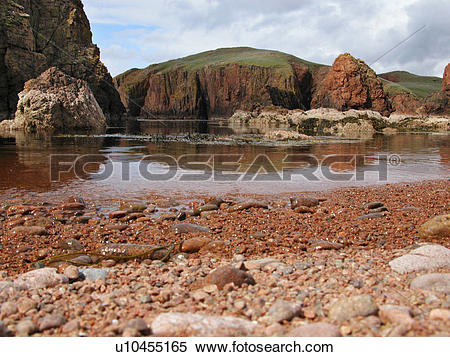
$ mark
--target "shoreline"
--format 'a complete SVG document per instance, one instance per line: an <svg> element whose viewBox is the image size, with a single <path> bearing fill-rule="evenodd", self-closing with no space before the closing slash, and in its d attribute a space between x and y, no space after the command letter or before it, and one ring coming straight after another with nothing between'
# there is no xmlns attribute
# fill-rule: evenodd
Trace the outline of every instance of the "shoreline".
<svg viewBox="0 0 450 357"><path fill-rule="evenodd" d="M206 315L213 319L229 316L239 318L234 322L255 321L254 328L247 330L231 325L232 336L284 336L299 328L313 328L316 323L325 323L330 333L347 336L448 336L448 320L440 318L450 307L447 294L434 288L416 290L410 286L415 278L431 273L449 275L450 264L404 274L394 271L388 263L428 243L450 248L448 237L420 238L417 233L421 225L435 216L449 214L450 184L448 179L422 182L342 189L295 195L313 197L321 201L294 211L285 196L252 195L239 197L232 206L225 195L219 208L179 220L179 207L173 198L155 197L144 212L99 215L92 203L75 198L68 202L31 208L20 206L2 211L0 302L3 322L12 334L23 333L21 323L28 317L36 327L29 335L42 336L135 336L157 334L161 319L168 318L167 313L195 313L181 316L187 320ZM123 263L101 261L97 267L105 276L95 281L80 278L79 271L94 271L91 266L82 267L63 262L49 276L66 277L47 286L33 286L33 279L28 279L30 285L20 291L10 286L37 261L70 252L60 246L69 240L79 242L87 255L112 243L164 246L183 241L183 252L177 251L167 263L147 259L132 259ZM225 281L225 288L217 288L208 283L215 268L229 265L243 269L254 279L255 284L240 284L239 278L231 274L234 284L227 283L230 275L220 276L218 281ZM373 311L343 318L333 315L339 300L366 299ZM189 321L185 321L183 327L169 325L163 335L200 335L189 329ZM393 305L408 313L402 315L404 320L390 320L380 313L387 305ZM387 209L365 218L369 211L363 207L366 203L380 201ZM294 305L296 312L286 320L277 318L277 304L288 310ZM25 312L14 312L25 298L37 301L37 306ZM59 315L60 324L48 327L41 321ZM205 196L192 198L190 207L201 207ZM185 223L196 225L193 233L179 233ZM135 328L136 319L149 328L144 331ZM159 208L159 215L149 212ZM144 207L137 205L134 210L139 211ZM184 248L188 240L191 248ZM213 335L223 336L217 330ZM113 319L120 321L111 326Z"/></svg>

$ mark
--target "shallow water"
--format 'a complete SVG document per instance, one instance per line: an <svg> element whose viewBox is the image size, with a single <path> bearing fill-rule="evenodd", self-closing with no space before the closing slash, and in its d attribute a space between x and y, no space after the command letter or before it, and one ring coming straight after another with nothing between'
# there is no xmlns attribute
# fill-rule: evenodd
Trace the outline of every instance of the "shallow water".
<svg viewBox="0 0 450 357"><path fill-rule="evenodd" d="M62 196L75 195L94 200L143 199L155 194L177 196L250 193L258 194L311 191L341 187L416 181L450 177L450 134L409 133L392 136L379 136L369 139L350 139L323 137L315 141L295 142L276 142L265 140L262 135L265 130L249 127L229 126L222 121L144 121L134 122L125 129L115 129L104 135L90 136L85 135L41 137L18 135L0 138L0 198L38 198L44 200L57 200ZM64 172L69 166L62 165L61 161L76 162L75 168ZM237 166L235 172L227 171L233 165ZM164 174L171 180L164 180L159 176ZM186 182L185 174L192 174ZM288 164L293 159L298 162ZM51 182L52 173L55 180ZM196 164L192 161L203 161Z"/></svg>

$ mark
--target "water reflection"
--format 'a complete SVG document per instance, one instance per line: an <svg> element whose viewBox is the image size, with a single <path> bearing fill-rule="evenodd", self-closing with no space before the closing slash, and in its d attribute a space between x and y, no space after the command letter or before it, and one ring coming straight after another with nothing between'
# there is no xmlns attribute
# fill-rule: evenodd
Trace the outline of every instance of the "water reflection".
<svg viewBox="0 0 450 357"><path fill-rule="evenodd" d="M263 145L257 141L226 141L226 145L220 140L247 137L264 134L264 129L248 127L231 127L222 122L188 121L173 121L136 121L128 123L125 134L53 137L45 136L26 136L20 133L0 138L0 195L28 193L78 194L107 199L122 197L136 197L145 193L156 192L166 193L181 192L213 193L234 192L269 193L325 189L347 185L371 184L443 178L450 175L450 134L403 134L391 136L379 136L366 140L346 140L329 138L314 142L278 145L268 142ZM318 180L312 181L301 175L294 175L291 181L280 181L281 171L290 167L308 167L312 162L304 158L312 158L321 164L330 156L337 154L350 157L354 155L366 155L365 161L342 160L331 165L333 173L360 172L377 164L379 155L384 155L386 161L392 153L401 156L401 165L389 167L389 174L386 182L380 182L376 172L368 172L363 182L344 182L329 180L317 171ZM186 159L186 155L199 155L200 165L185 165L181 173L197 174L209 166L221 171L236 164L242 179L247 174L261 173L261 182L215 182L212 174L209 180L198 182L182 182L175 180L160 182L151 182L142 176L142 164L148 164L147 169L154 173L165 173L173 163L155 158L145 160L145 156L158 154L172 157L175 163ZM199 143L188 140L153 141L154 135L163 137L178 134L202 135L211 139ZM77 165L69 170L62 169L59 162L50 162L51 155L67 155L68 163L77 161ZM60 181L51 183L51 169L59 169ZM103 172L109 173L107 180L95 180ZM298 162L293 165L286 162L293 159ZM207 161L222 158L223 162ZM78 159L78 155L92 155ZM85 171L78 169L84 167Z"/></svg>

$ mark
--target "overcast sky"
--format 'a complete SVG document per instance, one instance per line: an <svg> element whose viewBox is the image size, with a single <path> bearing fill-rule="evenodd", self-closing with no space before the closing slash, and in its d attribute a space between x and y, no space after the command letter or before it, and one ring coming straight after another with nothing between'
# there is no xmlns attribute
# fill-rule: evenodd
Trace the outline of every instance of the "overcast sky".
<svg viewBox="0 0 450 357"><path fill-rule="evenodd" d="M151 64L223 47L245 46L282 51L313 62L329 64L341 53L348 52L365 61L378 73L396 70L406 70L416 74L442 76L445 65L450 61L450 1L444 0L307 0L122 0L82 0L92 28L94 42L100 46L102 59L114 76L133 67L143 68ZM424 26L424 28L402 44L400 43ZM374 63L376 59L398 45L399 46Z"/></svg>

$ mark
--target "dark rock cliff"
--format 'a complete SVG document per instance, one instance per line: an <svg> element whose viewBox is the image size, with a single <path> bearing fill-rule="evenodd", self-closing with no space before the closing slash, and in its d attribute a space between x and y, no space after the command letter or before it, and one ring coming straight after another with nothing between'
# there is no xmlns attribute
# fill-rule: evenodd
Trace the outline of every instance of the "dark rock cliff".
<svg viewBox="0 0 450 357"><path fill-rule="evenodd" d="M110 124L118 123L124 111L119 95L112 84L112 79L107 69L100 60L98 47L92 43L92 36L89 23L80 0L2 0L0 4L0 120L12 118L16 110L18 99L17 94L23 90L25 81L37 77L47 69L54 66L70 76L87 82Z"/></svg>

